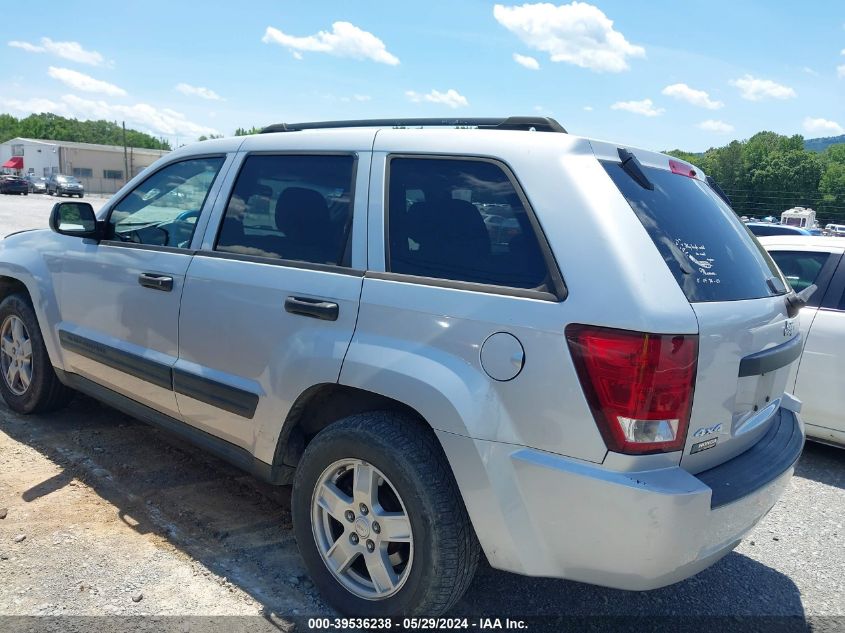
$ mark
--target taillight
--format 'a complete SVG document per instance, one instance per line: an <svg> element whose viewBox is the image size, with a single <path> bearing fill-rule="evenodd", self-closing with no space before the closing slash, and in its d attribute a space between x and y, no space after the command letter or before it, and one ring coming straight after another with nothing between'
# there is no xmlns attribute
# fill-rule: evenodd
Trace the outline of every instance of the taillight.
<svg viewBox="0 0 845 633"><path fill-rule="evenodd" d="M660 335L573 324L566 327L566 335L582 387L598 427L609 450L622 453L637 454L678 451L684 449L694 389L698 352L698 337L694 335Z"/></svg>

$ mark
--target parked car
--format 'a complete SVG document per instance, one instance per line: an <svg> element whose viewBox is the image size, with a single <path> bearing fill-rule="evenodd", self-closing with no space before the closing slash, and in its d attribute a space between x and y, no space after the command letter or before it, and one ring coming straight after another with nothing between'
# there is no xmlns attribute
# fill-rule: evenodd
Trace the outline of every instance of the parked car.
<svg viewBox="0 0 845 633"><path fill-rule="evenodd" d="M28 185L30 193L47 193L47 178L34 176L33 174L29 174L26 178Z"/></svg>
<svg viewBox="0 0 845 633"><path fill-rule="evenodd" d="M808 438L845 447L845 330L845 240L833 237L824 237L808 239L783 236L760 239L794 289L800 291L814 283L818 288L801 312L801 331L803 339L803 354L800 364L794 365L787 385L804 404L802 414Z"/></svg>
<svg viewBox="0 0 845 633"><path fill-rule="evenodd" d="M84 195L84 185L74 177L61 174L55 174L50 176L47 182L47 194L52 195L61 196L65 195L70 196L79 196L81 199Z"/></svg>
<svg viewBox="0 0 845 633"><path fill-rule="evenodd" d="M803 301L697 168L662 154L569 135L552 118L518 117L506 119L390 120L276 125L254 136L207 141L166 154L95 213L87 202L58 202L47 230L21 233L0 241L0 392L11 409L24 414L58 409L76 389L188 439L274 484L292 484L293 529L306 567L325 598L341 612L367 616L432 615L447 611L469 587L481 551L493 567L530 576L556 577L631 590L653 589L688 578L728 554L766 513L786 489L805 440L796 400L785 391L790 368L801 352L795 317ZM519 232L492 246L500 227L485 224L480 205L514 219Z"/></svg>
<svg viewBox="0 0 845 633"><path fill-rule="evenodd" d="M810 232L803 228L763 222L749 222L745 224L751 232L758 236L787 235L799 235L810 236Z"/></svg>
<svg viewBox="0 0 845 633"><path fill-rule="evenodd" d="M28 195L28 184L26 180L21 177L13 175L4 175L0 177L0 193L5 194L9 194Z"/></svg>
<svg viewBox="0 0 845 633"><path fill-rule="evenodd" d="M837 224L827 224L825 228L825 232L827 236L841 237L845 237L845 225Z"/></svg>

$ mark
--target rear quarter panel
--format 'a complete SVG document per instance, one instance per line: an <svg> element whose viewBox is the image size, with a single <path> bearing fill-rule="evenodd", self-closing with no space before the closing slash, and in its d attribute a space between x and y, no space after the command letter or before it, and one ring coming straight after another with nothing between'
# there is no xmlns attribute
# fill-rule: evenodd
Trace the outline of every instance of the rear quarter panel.
<svg viewBox="0 0 845 633"><path fill-rule="evenodd" d="M385 271L384 226L384 185L389 154L427 154L486 157L502 161L513 171L534 211L553 252L569 293L565 300L557 303L378 279L365 278L358 325L341 374L341 383L376 391L414 406L436 429L471 437L529 446L589 461L602 462L607 453L578 381L564 335L568 323L586 323L639 331L694 334L699 330L692 309L643 228L594 155L588 141L560 134L535 133L527 137L521 132L381 130L375 140L368 229L369 271ZM481 368L478 349L487 337L498 330L513 334L524 344L526 360L522 373L513 381L494 382ZM681 455L670 457L677 465Z"/></svg>

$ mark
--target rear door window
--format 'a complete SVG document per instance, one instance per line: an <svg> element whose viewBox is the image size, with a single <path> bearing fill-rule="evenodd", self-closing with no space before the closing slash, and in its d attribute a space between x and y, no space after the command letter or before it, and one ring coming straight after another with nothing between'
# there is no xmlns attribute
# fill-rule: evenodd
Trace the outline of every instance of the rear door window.
<svg viewBox="0 0 845 633"><path fill-rule="evenodd" d="M635 181L617 162L602 161L604 168L626 199L648 233L681 288L690 302L730 301L768 297L786 293L787 287L775 264L736 215L707 184L699 180L658 168L642 166L643 171L654 186L653 190L646 189Z"/></svg>

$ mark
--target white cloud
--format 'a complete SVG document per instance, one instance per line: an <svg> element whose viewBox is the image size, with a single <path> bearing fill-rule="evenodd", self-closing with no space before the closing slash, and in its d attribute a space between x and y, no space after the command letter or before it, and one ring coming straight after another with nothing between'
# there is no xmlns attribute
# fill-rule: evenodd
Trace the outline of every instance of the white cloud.
<svg viewBox="0 0 845 633"><path fill-rule="evenodd" d="M612 110L623 110L645 116L652 117L660 115L664 113L666 109L660 108L655 108L651 99L646 99L638 101L617 102L610 106Z"/></svg>
<svg viewBox="0 0 845 633"><path fill-rule="evenodd" d="M188 96L196 96L208 100L222 100L222 98L214 91L208 88L195 86L185 83L180 83L175 86L176 91Z"/></svg>
<svg viewBox="0 0 845 633"><path fill-rule="evenodd" d="M807 66L803 66L801 70L807 74L818 77L819 76L819 72L812 68Z"/></svg>
<svg viewBox="0 0 845 633"><path fill-rule="evenodd" d="M548 53L552 62L563 62L600 72L619 72L629 69L628 58L645 57L645 48L628 43L623 34L613 28L613 22L598 8L590 4L576 0L571 3L558 6L550 3L525 4L511 7L496 4L493 11L494 17L499 23L517 36L530 48Z"/></svg>
<svg viewBox="0 0 845 633"><path fill-rule="evenodd" d="M684 83L678 83L667 86L662 90L662 94L668 96L678 99L699 107L713 110L722 108L724 104L723 102L710 99L709 94L702 90L694 89Z"/></svg>
<svg viewBox="0 0 845 633"><path fill-rule="evenodd" d="M48 52L68 60L84 64L95 66L100 66L111 65L111 62L107 63L102 54L96 51L90 51L83 48L82 45L74 41L55 41L46 37L42 37L40 41L40 46L21 41L12 41L8 42L9 46L20 48L26 51L34 53L43 53Z"/></svg>
<svg viewBox="0 0 845 633"><path fill-rule="evenodd" d="M44 98L32 98L27 100L11 99L0 99L0 104L3 108L18 112L29 114L32 113L52 113L62 115L70 114L67 107L63 104Z"/></svg>
<svg viewBox="0 0 845 633"><path fill-rule="evenodd" d="M729 82L732 85L739 88L742 98L751 101L759 101L767 98L780 99L787 99L797 97L795 90L790 87L765 79L759 79L747 74L743 77Z"/></svg>
<svg viewBox="0 0 845 633"><path fill-rule="evenodd" d="M841 65L837 67L837 74L838 78L845 78L845 65Z"/></svg>
<svg viewBox="0 0 845 633"><path fill-rule="evenodd" d="M538 61L534 57L522 55L514 52L513 57L514 61L524 67L533 70L539 70L540 66Z"/></svg>
<svg viewBox="0 0 845 633"><path fill-rule="evenodd" d="M88 75L69 69L50 66L48 70L49 76L60 81L73 89L85 92L101 93L110 96L124 96L127 94L125 90L113 84L93 78Z"/></svg>
<svg viewBox="0 0 845 633"><path fill-rule="evenodd" d="M591 112L595 109L591 106L587 105L582 108L584 112Z"/></svg>
<svg viewBox="0 0 845 633"><path fill-rule="evenodd" d="M34 45L28 42L20 41L9 41L8 46L22 49L28 52L37 53L43 53L46 49L42 47Z"/></svg>
<svg viewBox="0 0 845 633"><path fill-rule="evenodd" d="M361 60L365 59L390 65L399 65L399 59L388 51L383 41L371 33L363 30L348 22L339 21L333 23L331 32L321 31L314 35L300 37L289 35L273 27L268 26L262 39L264 43L275 43L289 49L296 59L302 59L301 52L318 52L325 53L339 57L348 57Z"/></svg>
<svg viewBox="0 0 845 633"><path fill-rule="evenodd" d="M806 117L803 122L803 126L805 131L811 134L822 136L834 136L844 134L845 130L841 125L834 121L818 118Z"/></svg>
<svg viewBox="0 0 845 633"><path fill-rule="evenodd" d="M466 98L453 89L449 89L444 93L434 90L424 95L410 90L405 93L406 97L411 101L416 103L424 101L434 103L446 105L451 108L465 107L469 105Z"/></svg>
<svg viewBox="0 0 845 633"><path fill-rule="evenodd" d="M195 123L187 119L184 114L167 108L160 109L145 103L137 103L133 105L123 105L111 104L101 100L95 101L80 98L74 95L64 95L62 101L72 113L83 118L118 120L125 120L137 126L158 134L197 137L201 135L215 134L219 133L216 129Z"/></svg>
<svg viewBox="0 0 845 633"><path fill-rule="evenodd" d="M726 134L734 131L734 126L720 120L707 119L696 126L703 130L722 134Z"/></svg>
<svg viewBox="0 0 845 633"><path fill-rule="evenodd" d="M350 97L348 96L341 97L341 102L350 102L354 101L359 102L367 102L372 100L371 95L355 94Z"/></svg>
<svg viewBox="0 0 845 633"><path fill-rule="evenodd" d="M0 99L0 106L24 113L50 112L64 116L73 116L84 120L89 119L123 120L152 133L175 136L197 137L201 135L218 134L218 130L192 122L182 113L166 108L160 109L146 103L137 103L133 105L112 104L102 100L91 100L68 94L61 97L60 102L42 98L35 98L27 100Z"/></svg>

